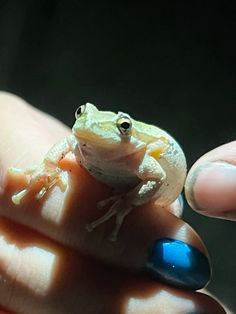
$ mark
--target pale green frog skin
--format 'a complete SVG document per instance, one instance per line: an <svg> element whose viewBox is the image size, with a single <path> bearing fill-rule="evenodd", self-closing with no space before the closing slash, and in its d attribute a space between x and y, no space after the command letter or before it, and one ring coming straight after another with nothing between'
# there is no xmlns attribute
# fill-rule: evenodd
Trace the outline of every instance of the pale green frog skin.
<svg viewBox="0 0 236 314"><path fill-rule="evenodd" d="M107 199L98 203L99 207L107 206L108 210L106 214L86 226L89 232L116 214L116 224L110 239L115 241L125 216L135 207L155 199L160 206L165 206L173 202L182 191L186 175L186 162L184 154L178 143L166 132L158 127L134 120L128 114L120 112L118 114L108 111L99 111L93 104L87 103L77 108L76 119L71 135L54 146L45 157L41 165L25 170L10 168L10 172L21 171L30 176L29 186L25 189L12 196L12 200L16 205L20 204L21 199L27 194L34 181L41 177L48 176L47 184L35 195L38 199L43 197L47 191L57 183L63 191L67 185L63 178L62 171L59 167L59 161L67 152L73 152L77 160L90 174L109 186L114 187L114 195Z"/></svg>

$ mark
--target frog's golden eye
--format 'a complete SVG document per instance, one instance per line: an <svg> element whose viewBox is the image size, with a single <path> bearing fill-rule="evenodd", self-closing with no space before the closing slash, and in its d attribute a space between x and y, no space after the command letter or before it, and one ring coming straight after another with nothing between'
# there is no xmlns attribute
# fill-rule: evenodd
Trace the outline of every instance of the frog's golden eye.
<svg viewBox="0 0 236 314"><path fill-rule="evenodd" d="M118 118L116 123L118 128L120 132L123 136L131 136L132 128L132 123L130 118L126 116L123 116Z"/></svg>
<svg viewBox="0 0 236 314"><path fill-rule="evenodd" d="M82 105L78 107L75 113L75 118L77 119L85 112L86 106L87 105Z"/></svg>

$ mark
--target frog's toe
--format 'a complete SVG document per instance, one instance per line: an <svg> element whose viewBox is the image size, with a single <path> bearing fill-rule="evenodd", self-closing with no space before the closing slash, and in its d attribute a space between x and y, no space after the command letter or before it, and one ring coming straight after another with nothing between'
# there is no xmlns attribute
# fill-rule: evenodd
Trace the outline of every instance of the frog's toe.
<svg viewBox="0 0 236 314"><path fill-rule="evenodd" d="M9 174L24 174L24 171L22 169L14 167L9 167L7 171Z"/></svg>
<svg viewBox="0 0 236 314"><path fill-rule="evenodd" d="M92 232L94 228L92 225L93 224L88 224L86 225L86 229L88 232Z"/></svg>
<svg viewBox="0 0 236 314"><path fill-rule="evenodd" d="M32 175L34 172L36 168L36 166L33 166L26 169L23 169L15 167L9 167L7 171L8 171L9 174L14 175Z"/></svg>
<svg viewBox="0 0 236 314"><path fill-rule="evenodd" d="M101 217L96 220L91 222L90 224L86 225L86 229L90 232L94 229L108 220L117 213L116 209L114 205L107 211L109 212L106 213Z"/></svg>
<svg viewBox="0 0 236 314"><path fill-rule="evenodd" d="M116 242L117 240L117 234L112 233L109 237L109 240L112 242Z"/></svg>
<svg viewBox="0 0 236 314"><path fill-rule="evenodd" d="M65 192L67 187L67 179L66 175L62 172L57 176L59 176L58 179L58 184L62 192Z"/></svg>
<svg viewBox="0 0 236 314"><path fill-rule="evenodd" d="M36 194L36 199L38 200L42 198L43 198L43 197L47 191L47 189L48 188L44 187Z"/></svg>
<svg viewBox="0 0 236 314"><path fill-rule="evenodd" d="M15 194L11 197L12 202L16 205L20 205L22 198L24 198L24 197L28 192L28 190L26 189L23 190Z"/></svg>
<svg viewBox="0 0 236 314"><path fill-rule="evenodd" d="M46 181L40 191L37 193L36 198L38 200L44 197L45 194L56 185L58 185L63 193L66 190L67 186L67 182L66 178L63 174L62 172L55 172L55 173L48 176L46 176Z"/></svg>
<svg viewBox="0 0 236 314"><path fill-rule="evenodd" d="M109 198L102 200L97 203L97 207L98 209L102 209L108 205L113 203L113 202L117 200L118 197L119 199L119 196L115 195L110 197Z"/></svg>

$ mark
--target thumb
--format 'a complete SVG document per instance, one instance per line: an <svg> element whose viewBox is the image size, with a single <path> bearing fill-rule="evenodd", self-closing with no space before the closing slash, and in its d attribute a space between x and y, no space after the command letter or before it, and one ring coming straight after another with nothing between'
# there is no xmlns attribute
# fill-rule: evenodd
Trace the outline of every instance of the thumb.
<svg viewBox="0 0 236 314"><path fill-rule="evenodd" d="M232 220L236 220L236 140L227 144L221 146L209 152L200 158L192 167L187 177L185 188L186 197L191 207L205 215Z"/></svg>

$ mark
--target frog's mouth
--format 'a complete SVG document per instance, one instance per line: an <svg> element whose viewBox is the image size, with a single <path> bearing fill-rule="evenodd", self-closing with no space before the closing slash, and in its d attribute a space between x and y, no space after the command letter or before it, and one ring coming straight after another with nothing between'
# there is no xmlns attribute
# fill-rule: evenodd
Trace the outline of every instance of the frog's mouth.
<svg viewBox="0 0 236 314"><path fill-rule="evenodd" d="M114 139L106 137L107 138L102 138L96 134L90 133L89 134L84 132L77 135L76 136L79 141L79 142L88 143L86 144L91 146L98 147L104 147L104 148L113 146L117 145L117 143Z"/></svg>
<svg viewBox="0 0 236 314"><path fill-rule="evenodd" d="M110 150L114 149L118 149L123 145L127 147L130 145L132 146L130 138L122 138L118 132L113 132L111 137L109 134L111 134L108 132L96 133L89 130L81 130L78 132L74 131L73 133L80 143L81 142L82 142L92 147L95 149L100 147L104 149L108 149Z"/></svg>
<svg viewBox="0 0 236 314"><path fill-rule="evenodd" d="M136 139L135 137L127 137L125 138L121 136L120 132L113 130L113 132L106 132L100 128L93 132L90 130L84 128L79 130L80 131L73 130L74 135L78 140L78 146L83 154L85 158L94 158L94 156L99 159L109 160L113 160L139 152L146 148L146 143ZM112 137L110 134L112 133Z"/></svg>
<svg viewBox="0 0 236 314"><path fill-rule="evenodd" d="M108 144L110 145L104 145L104 143L101 143L97 141L92 141L84 140L80 137L78 147L81 153L85 159L108 160L106 161L118 160L122 158L136 154L141 154L145 153L146 147L145 145L141 145L137 146L133 145L130 143L118 143L111 145L111 143Z"/></svg>
<svg viewBox="0 0 236 314"><path fill-rule="evenodd" d="M90 145L95 147L99 146L103 146L104 148L110 146L117 145L117 144L120 140L120 138L116 136L110 137L112 136L108 136L108 132L106 133L102 133L101 135L98 131L98 134L89 130L84 129L82 130L78 130L80 131L73 130L73 132L75 136L79 141L80 142L88 143Z"/></svg>

